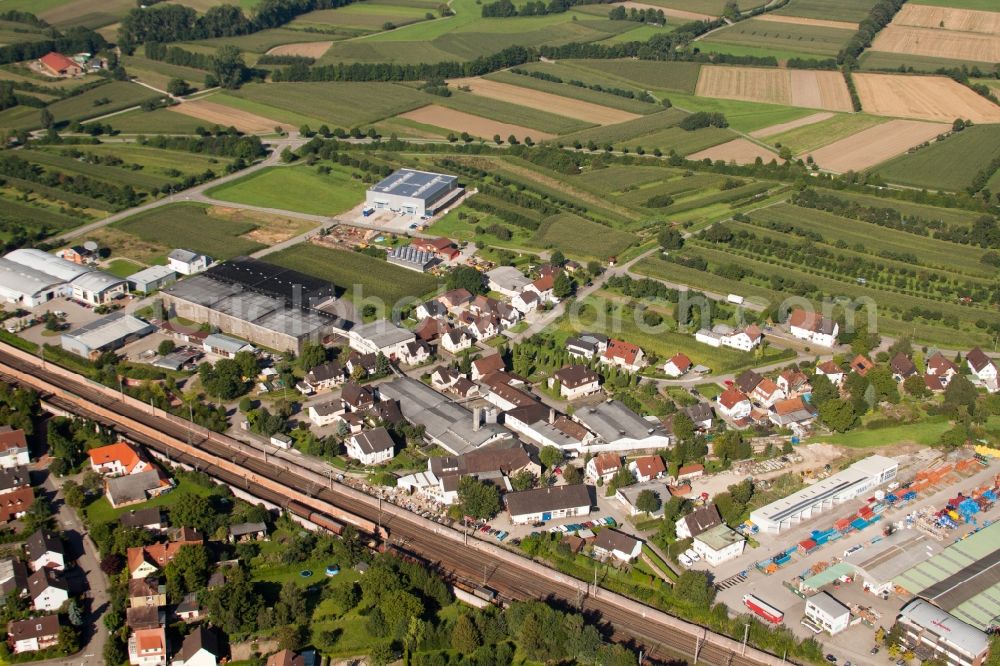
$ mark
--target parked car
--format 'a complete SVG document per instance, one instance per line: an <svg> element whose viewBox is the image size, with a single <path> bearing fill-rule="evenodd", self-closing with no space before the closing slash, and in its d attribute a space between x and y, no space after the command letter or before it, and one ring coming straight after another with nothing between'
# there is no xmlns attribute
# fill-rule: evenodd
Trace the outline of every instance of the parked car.
<svg viewBox="0 0 1000 666"><path fill-rule="evenodd" d="M683 566L687 567L691 567L694 563L684 554L678 555L678 560Z"/></svg>

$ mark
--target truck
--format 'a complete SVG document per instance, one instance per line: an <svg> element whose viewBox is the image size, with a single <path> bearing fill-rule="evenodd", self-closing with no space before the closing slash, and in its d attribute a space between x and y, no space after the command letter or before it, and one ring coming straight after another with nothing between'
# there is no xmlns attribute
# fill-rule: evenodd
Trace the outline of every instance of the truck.
<svg viewBox="0 0 1000 666"><path fill-rule="evenodd" d="M752 612L768 622L774 624L779 624L783 621L784 615L783 611L778 609L752 594L745 594L743 597L743 604Z"/></svg>
<svg viewBox="0 0 1000 666"><path fill-rule="evenodd" d="M727 294L727 302L738 305L742 305L745 299L741 296L736 294Z"/></svg>

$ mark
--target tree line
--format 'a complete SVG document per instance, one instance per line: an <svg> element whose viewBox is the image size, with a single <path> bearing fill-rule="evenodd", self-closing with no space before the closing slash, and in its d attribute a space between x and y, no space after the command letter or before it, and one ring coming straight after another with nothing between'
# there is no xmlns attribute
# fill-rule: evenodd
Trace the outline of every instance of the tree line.
<svg viewBox="0 0 1000 666"><path fill-rule="evenodd" d="M54 30L51 38L38 41L20 42L0 46L0 64L5 64L37 59L52 51L74 53L85 52L94 53L104 50L107 46L106 40L99 34L87 28L77 26L69 28L63 33Z"/></svg>
<svg viewBox="0 0 1000 666"><path fill-rule="evenodd" d="M517 16L541 16L551 14L564 13L573 6L589 4L603 4L608 0L550 0L547 4L542 0L530 0L520 7L516 6L511 0L495 0L494 2L483 4L481 10L481 17L486 18L503 18Z"/></svg>
<svg viewBox="0 0 1000 666"><path fill-rule="evenodd" d="M856 32L838 54L837 63L846 64L853 68L856 64L857 58L865 49L871 45L872 41L879 31L891 22L896 13L901 9L906 0L878 0L865 19L860 22Z"/></svg>
<svg viewBox="0 0 1000 666"><path fill-rule="evenodd" d="M608 15L609 20L626 20L643 23L655 23L661 25L666 25L666 17L663 10L651 8L645 9L637 9L634 7L628 10L623 6L619 5L610 11Z"/></svg>

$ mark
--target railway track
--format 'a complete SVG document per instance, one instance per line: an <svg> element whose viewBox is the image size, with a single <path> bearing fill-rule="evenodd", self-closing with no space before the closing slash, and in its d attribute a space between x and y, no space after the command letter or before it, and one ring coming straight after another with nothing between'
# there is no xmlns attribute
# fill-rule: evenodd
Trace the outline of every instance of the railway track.
<svg viewBox="0 0 1000 666"><path fill-rule="evenodd" d="M592 621L606 627L616 640L640 647L649 659L673 660L678 653L712 666L777 666L786 662L766 653L602 589L593 590L588 585L535 563L473 539L465 546L460 533L389 505L384 509L376 499L305 470L293 471L265 460L259 452L225 436L200 429L149 407L60 368L44 365L39 359L0 344L0 379L36 389L46 401L63 410L86 417L113 428L129 438L178 462L206 473L235 488L240 488L264 501L281 506L321 525L317 515L343 523L353 523L366 533L390 535L392 544L429 562L445 574L468 583L488 585L506 599L548 599L580 610Z"/></svg>

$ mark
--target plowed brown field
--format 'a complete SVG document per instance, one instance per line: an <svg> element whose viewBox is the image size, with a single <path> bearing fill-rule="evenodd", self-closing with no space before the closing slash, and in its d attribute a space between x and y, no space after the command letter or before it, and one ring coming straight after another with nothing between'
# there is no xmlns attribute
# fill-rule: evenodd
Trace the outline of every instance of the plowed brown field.
<svg viewBox="0 0 1000 666"><path fill-rule="evenodd" d="M853 79L864 111L874 114L926 120L950 122L957 118L967 119L979 123L1000 123L1000 107L966 87L948 78L941 76L919 76L867 73L855 73Z"/></svg>
<svg viewBox="0 0 1000 666"><path fill-rule="evenodd" d="M815 108L837 111L851 111L852 107L849 93L842 75L834 71L797 70L720 66L703 66L700 72L696 92L699 96L750 101Z"/></svg>
<svg viewBox="0 0 1000 666"><path fill-rule="evenodd" d="M219 125L223 127L233 126L243 132L254 134L264 134L274 132L274 128L278 126L291 130L291 126L265 117L206 100L195 100L172 106L168 110L206 121L207 125Z"/></svg>
<svg viewBox="0 0 1000 666"><path fill-rule="evenodd" d="M831 143L810 153L818 166L825 170L841 173L852 170L857 171L871 167L904 152L913 147L930 140L942 133L951 129L949 124L921 122L912 120L893 120L865 130L844 139Z"/></svg>
<svg viewBox="0 0 1000 666"><path fill-rule="evenodd" d="M554 135L525 127L496 121L459 111L435 105L429 105L400 115L399 117L457 132L467 132L472 135L486 139L490 139L495 135L499 135L505 140L512 134L522 141L528 135L534 140L551 139Z"/></svg>
<svg viewBox="0 0 1000 666"><path fill-rule="evenodd" d="M783 161L773 152L753 142L743 138L740 138L688 155L687 160L701 160L708 158L713 161L722 160L726 162L734 162L740 165L753 164L759 156L766 163L774 159L779 162Z"/></svg>

